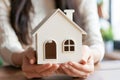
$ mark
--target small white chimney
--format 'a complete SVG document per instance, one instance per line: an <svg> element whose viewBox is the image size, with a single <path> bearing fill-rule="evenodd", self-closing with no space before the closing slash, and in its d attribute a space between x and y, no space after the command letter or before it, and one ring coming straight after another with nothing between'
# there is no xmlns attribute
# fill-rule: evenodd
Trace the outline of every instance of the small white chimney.
<svg viewBox="0 0 120 80"><path fill-rule="evenodd" d="M68 9L63 11L65 12L67 17L71 20L73 21L73 13L76 11L73 9Z"/></svg>

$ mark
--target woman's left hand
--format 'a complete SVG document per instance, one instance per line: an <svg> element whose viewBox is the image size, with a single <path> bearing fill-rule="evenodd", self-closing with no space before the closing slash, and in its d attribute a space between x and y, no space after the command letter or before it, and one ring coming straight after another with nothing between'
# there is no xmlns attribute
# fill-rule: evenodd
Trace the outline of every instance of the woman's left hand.
<svg viewBox="0 0 120 80"><path fill-rule="evenodd" d="M73 62L71 61L60 65L59 71L73 77L77 77L86 78L93 72L94 72L94 59L90 49L88 46L83 46L82 49L82 60L81 58L80 62Z"/></svg>

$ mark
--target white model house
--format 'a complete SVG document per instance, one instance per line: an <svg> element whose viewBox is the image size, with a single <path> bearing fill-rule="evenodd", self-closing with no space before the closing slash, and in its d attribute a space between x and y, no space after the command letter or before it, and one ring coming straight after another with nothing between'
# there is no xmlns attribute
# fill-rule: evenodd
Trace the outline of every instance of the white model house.
<svg viewBox="0 0 120 80"><path fill-rule="evenodd" d="M81 29L77 24L72 21L72 18L74 10L66 10L66 15L59 9L57 9L57 10L48 15L38 26L34 29L32 33L33 37L35 37L36 41L37 58L37 62L38 64L51 63L61 63L69 61L79 61L81 56L82 37L82 35L86 35L86 32Z"/></svg>

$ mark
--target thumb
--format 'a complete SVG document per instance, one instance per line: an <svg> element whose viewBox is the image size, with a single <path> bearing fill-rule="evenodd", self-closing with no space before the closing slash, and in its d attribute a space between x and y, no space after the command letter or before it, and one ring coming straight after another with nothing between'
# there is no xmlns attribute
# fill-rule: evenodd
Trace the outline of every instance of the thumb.
<svg viewBox="0 0 120 80"><path fill-rule="evenodd" d="M27 57L30 64L35 64L36 62L36 51L33 50L33 48L28 48L27 50L26 57Z"/></svg>
<svg viewBox="0 0 120 80"><path fill-rule="evenodd" d="M88 46L84 45L82 47L82 57L80 61L81 64L86 64L90 56L90 50Z"/></svg>

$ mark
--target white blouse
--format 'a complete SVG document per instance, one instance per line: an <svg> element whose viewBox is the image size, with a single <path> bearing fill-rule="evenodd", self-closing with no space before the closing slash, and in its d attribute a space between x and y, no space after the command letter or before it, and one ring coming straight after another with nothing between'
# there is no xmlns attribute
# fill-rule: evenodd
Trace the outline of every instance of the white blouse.
<svg viewBox="0 0 120 80"><path fill-rule="evenodd" d="M84 22L85 31L88 33L86 38L84 39L83 44L85 44L89 46L90 48L95 50L101 54L101 61L104 55L104 46L102 38L100 32L99 20L97 12L96 1L97 0L77 0L79 5L79 11L82 17L82 22ZM10 8L11 10L10 4L10 0L0 0L0 55L3 59L3 60L9 64L12 64L11 55L15 52L24 51L23 45L19 42L18 38L11 26L10 23L10 18L9 20L10 12ZM31 18L31 24L33 30L43 19L47 14L47 13L53 9L54 9L54 0L32 0L32 2L35 12L33 16L30 12ZM33 45L34 47L34 42Z"/></svg>

